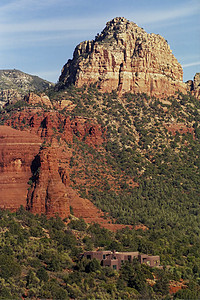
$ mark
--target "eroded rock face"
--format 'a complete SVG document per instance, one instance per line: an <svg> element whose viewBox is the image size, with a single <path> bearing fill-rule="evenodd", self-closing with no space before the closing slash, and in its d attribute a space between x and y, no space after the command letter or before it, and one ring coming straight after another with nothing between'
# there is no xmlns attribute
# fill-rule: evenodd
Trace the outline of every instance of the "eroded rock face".
<svg viewBox="0 0 200 300"><path fill-rule="evenodd" d="M188 90L198 99L200 100L200 73L196 73L192 82L192 80L187 81Z"/></svg>
<svg viewBox="0 0 200 300"><path fill-rule="evenodd" d="M33 183L31 188L29 191L27 199L27 207L32 213L45 214L48 216L54 216L57 214L62 218L68 217L70 213L69 208L69 200L67 196L65 186L62 182L59 172L56 147L44 147L40 152L33 162L32 164L33 174Z"/></svg>
<svg viewBox="0 0 200 300"><path fill-rule="evenodd" d="M91 145L96 146L101 145L104 140L104 131L101 125L94 120L86 118L80 117L75 117L71 119L70 117L65 117L57 112L45 112L38 108L39 109L25 110L21 112L16 112L15 117L11 120L6 120L6 125L15 127L19 128L24 127L28 127L31 132L38 135L43 139L50 140L55 134L59 134L62 139L68 142L72 142L74 135L81 140L85 139L85 142Z"/></svg>
<svg viewBox="0 0 200 300"><path fill-rule="evenodd" d="M200 90L200 73L196 73L194 77L194 90Z"/></svg>
<svg viewBox="0 0 200 300"><path fill-rule="evenodd" d="M4 208L12 210L12 211L18 209L21 205L26 206L26 202L28 185L29 178L31 177L31 170L30 166L35 156L38 152L42 142L40 138L33 134L27 132L23 132L19 131L7 126L0 126L0 208L4 209Z"/></svg>
<svg viewBox="0 0 200 300"><path fill-rule="evenodd" d="M17 130L7 126L0 126L0 208L15 211L22 205L34 213L43 213L49 216L53 216L57 214L62 218L69 216L69 208L72 195L75 200L75 209L76 207L76 199L80 198L77 193L76 197L72 192L69 171L69 165L72 154L70 147L68 150L66 142L73 143L73 136L81 140L85 139L85 142L95 147L102 144L104 140L103 130L100 125L92 120L76 117L72 119L65 117L57 112L45 112L39 108L37 109L27 110L16 112L11 121L7 119L7 124L19 128L24 131ZM42 143L46 145L40 150Z"/></svg>
<svg viewBox="0 0 200 300"><path fill-rule="evenodd" d="M14 103L20 100L23 100L25 95L30 91L45 91L46 89L54 86L54 84L38 77L33 75L27 74L21 71L15 69L13 70L0 70L0 107L4 107L4 106L9 104Z"/></svg>
<svg viewBox="0 0 200 300"><path fill-rule="evenodd" d="M40 96L39 96L36 94L32 92L29 93L29 94L24 97L24 100L29 104L34 106L35 105L40 105L45 106L49 108L53 108L53 106L48 96L44 94L43 94Z"/></svg>
<svg viewBox="0 0 200 300"><path fill-rule="evenodd" d="M0 108L2 108L6 105L8 105L12 103L14 103L18 101L23 100L23 95L18 92L17 90L13 89L8 89L4 90L0 90Z"/></svg>
<svg viewBox="0 0 200 300"><path fill-rule="evenodd" d="M163 97L171 95L178 90L185 93L187 88L186 84L183 83L183 71L181 66L173 55L167 42L163 37L157 34L149 34L132 22L130 22L124 18L116 18L107 23L103 32L94 39L96 40L82 42L76 47L73 55L73 59L68 61L63 67L58 86L67 86L74 83L77 87L81 87L86 84L97 83L102 92L110 92L113 90L117 90L122 93L129 92L143 92L152 95Z"/></svg>

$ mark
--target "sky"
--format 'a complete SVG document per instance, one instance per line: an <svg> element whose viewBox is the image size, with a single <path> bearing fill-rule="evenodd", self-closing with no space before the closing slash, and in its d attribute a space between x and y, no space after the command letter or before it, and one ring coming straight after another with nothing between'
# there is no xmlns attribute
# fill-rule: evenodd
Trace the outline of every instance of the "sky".
<svg viewBox="0 0 200 300"><path fill-rule="evenodd" d="M39 76L52 82L57 82L63 66L72 56L76 45L85 40L91 40L95 38L96 34L101 32L105 26L106 22L116 17L124 17L131 21L135 22L138 26L143 27L147 33L154 33L162 35L168 42L173 53L182 66L184 74L183 80L186 81L193 78L196 72L200 72L200 0L88 0L0 0L0 69L17 69L30 74Z"/></svg>

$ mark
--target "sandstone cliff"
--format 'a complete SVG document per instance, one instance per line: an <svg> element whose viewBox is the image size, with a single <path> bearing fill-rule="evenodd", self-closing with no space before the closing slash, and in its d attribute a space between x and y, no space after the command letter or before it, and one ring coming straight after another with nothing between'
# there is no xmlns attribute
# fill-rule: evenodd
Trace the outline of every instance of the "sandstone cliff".
<svg viewBox="0 0 200 300"><path fill-rule="evenodd" d="M54 216L57 214L62 218L68 217L70 213L69 208L69 200L67 196L65 186L62 182L61 178L59 174L57 158L57 153L55 145L54 147L47 147L43 148L32 163L33 178L33 182L28 194L28 200L27 207L30 211L34 213L45 214L48 216Z"/></svg>
<svg viewBox="0 0 200 300"><path fill-rule="evenodd" d="M43 139L51 141L51 137L58 135L64 140L68 142L73 142L73 136L76 136L78 139L83 140L90 145L97 146L102 144L104 140L104 134L102 126L95 121L95 120L82 117L73 117L75 118L65 117L59 113L54 111L50 112L46 112L41 108L37 108L33 109L27 109L20 112L16 112L14 117L11 119L5 119L5 124L13 127L22 129L29 128L30 132L37 135Z"/></svg>
<svg viewBox="0 0 200 300"><path fill-rule="evenodd" d="M25 96L24 99L27 103L33 106L42 105L40 106L45 106L49 108L53 108L53 106L48 96L43 93L41 96L39 96L36 94L32 92L31 92Z"/></svg>
<svg viewBox="0 0 200 300"><path fill-rule="evenodd" d="M70 204L76 211L77 203L88 203L91 201L82 199L70 186L69 164L72 156L72 150L67 146L66 142L73 143L73 136L81 140L95 147L102 144L104 140L103 133L101 126L92 120L76 117L72 119L65 117L57 112L45 112L40 108L26 109L20 112L16 111L11 120L5 121L9 125L24 131L17 130L7 126L0 126L0 208L6 208L14 211L22 205L34 213L43 213L49 216L53 216L57 214L63 218L69 216L69 210ZM81 216L87 218L93 221L98 212L94 205L90 204L95 213L90 217L90 211L84 209ZM42 142L46 145L40 149ZM80 216L80 211L75 215ZM36 97L31 95L31 99ZM35 99L40 101L40 97ZM58 143L58 136L60 141Z"/></svg>
<svg viewBox="0 0 200 300"><path fill-rule="evenodd" d="M107 24L103 32L94 39L96 40L82 42L76 48L73 55L73 59L68 61L64 66L60 77L58 87L67 86L74 83L77 87L81 87L85 84L97 83L102 92L110 92L113 90L117 90L122 93L128 92L141 93L143 92L152 95L163 97L174 94L174 92L178 90L186 93L186 84L183 83L183 73L182 68L172 53L166 40L161 36L157 34L149 34L132 22L130 22L124 18L115 18Z"/></svg>
<svg viewBox="0 0 200 300"><path fill-rule="evenodd" d="M41 147L42 139L37 135L41 136L41 132L38 128L39 124L39 118L32 128L31 133L24 131L20 131L7 126L0 126L0 208L15 211L22 205L35 214L46 214L49 218L58 214L62 218L68 217L70 213L70 206L72 207L75 217L84 218L87 223L97 222L102 226L111 230L115 231L124 227L126 225L113 224L108 215L105 220L104 213L88 200L79 196L78 192L71 187L70 172L69 162L72 157L72 150L68 148L65 142L59 142L50 135L51 131L48 127L48 135L44 138L50 140L45 145ZM79 138L87 137L86 139L89 144L94 146L98 142L99 146L103 142L102 133L97 125L89 125L88 121L77 117L73 122L68 118L67 124L64 128L62 137L65 141L66 136L73 136L80 132ZM28 117L25 112L21 112L15 115L16 121L15 125L19 127L23 124L21 120L25 120L25 116ZM60 126L58 120L59 115L54 114L55 126ZM43 122L45 116L41 115L40 122ZM49 121L47 127L52 126Z"/></svg>
<svg viewBox="0 0 200 300"><path fill-rule="evenodd" d="M26 206L26 202L28 185L27 183L32 174L30 166L35 156L38 152L42 141L40 138L32 133L19 131L7 126L0 126L0 208L6 208L11 210L15 210L20 207L20 205Z"/></svg>
<svg viewBox="0 0 200 300"><path fill-rule="evenodd" d="M196 73L193 80L190 80L186 82L188 89L196 98L200 100L200 73Z"/></svg>

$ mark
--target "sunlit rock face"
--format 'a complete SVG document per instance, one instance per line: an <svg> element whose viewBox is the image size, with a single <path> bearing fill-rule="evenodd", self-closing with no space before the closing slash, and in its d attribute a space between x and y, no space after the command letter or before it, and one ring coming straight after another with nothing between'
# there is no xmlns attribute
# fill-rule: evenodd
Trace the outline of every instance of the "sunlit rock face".
<svg viewBox="0 0 200 300"><path fill-rule="evenodd" d="M109 92L116 90L121 93L130 92L139 93L143 92L150 95L162 97L172 95L176 90L186 93L186 85L183 81L183 71L181 66L173 55L167 42L163 37L157 34L149 34L143 29L139 27L134 23L119 17L107 23L101 34L96 36L95 40L82 42L76 47L73 55L73 59L68 61L63 67L58 86L63 87L74 83L78 88L96 82L102 92Z"/></svg>
<svg viewBox="0 0 200 300"><path fill-rule="evenodd" d="M0 126L0 209L9 209L12 211L14 211L20 207L21 205L26 206L27 198L27 190L29 186L28 181L32 175L31 168L32 161L39 150L42 142L40 138L32 133L26 132L22 132L7 126Z"/></svg>

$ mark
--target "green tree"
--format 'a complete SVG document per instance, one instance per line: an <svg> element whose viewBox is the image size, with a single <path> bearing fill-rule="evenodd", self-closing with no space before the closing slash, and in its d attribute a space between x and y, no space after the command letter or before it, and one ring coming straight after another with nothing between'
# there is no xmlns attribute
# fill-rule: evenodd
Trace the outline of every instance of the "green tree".
<svg viewBox="0 0 200 300"><path fill-rule="evenodd" d="M42 267L41 267L37 270L36 275L41 281L47 282L49 280L49 276L46 270Z"/></svg>
<svg viewBox="0 0 200 300"><path fill-rule="evenodd" d="M19 263L15 260L13 256L9 256L5 254L1 254L0 257L0 276L5 279L9 279L7 278L12 277L20 276L21 272L21 267Z"/></svg>
<svg viewBox="0 0 200 300"><path fill-rule="evenodd" d="M93 259L86 265L85 270L87 273L99 271L97 270L101 270L101 266L99 260L98 260L95 258Z"/></svg>

